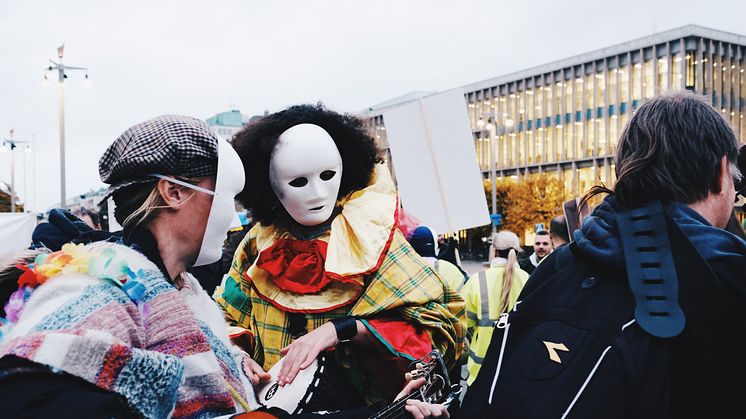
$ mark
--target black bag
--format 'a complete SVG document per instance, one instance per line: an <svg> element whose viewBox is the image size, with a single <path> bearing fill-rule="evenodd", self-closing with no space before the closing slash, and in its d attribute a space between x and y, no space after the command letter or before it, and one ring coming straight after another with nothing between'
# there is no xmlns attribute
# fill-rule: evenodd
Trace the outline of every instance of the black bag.
<svg viewBox="0 0 746 419"><path fill-rule="evenodd" d="M663 231L671 238L672 251L666 251L679 277L679 302L687 314L686 327L683 331L683 316L673 313L669 319L674 331L664 338L653 335L660 312L647 319L640 315L635 319L635 308L667 302L655 300L654 295L638 295L637 304L625 271L588 258L572 243L559 248L539 265L527 284L514 310L502 316L496 324L491 343L476 381L468 388L462 407L462 418L644 418L701 417L744 417L745 410L736 401L743 384L723 385L722 370L709 367L717 361L718 345L727 346L730 340L737 347L744 342L746 328L741 310L735 308L712 271L676 224L666 217L662 224ZM730 347L722 352L737 375L745 371L743 356ZM706 324L690 317L712 313L723 322ZM701 301L723 301L715 307L703 306ZM712 360L690 354L716 354ZM702 386L678 385L677 381L683 383L696 382ZM690 353L677 348L693 349Z"/></svg>

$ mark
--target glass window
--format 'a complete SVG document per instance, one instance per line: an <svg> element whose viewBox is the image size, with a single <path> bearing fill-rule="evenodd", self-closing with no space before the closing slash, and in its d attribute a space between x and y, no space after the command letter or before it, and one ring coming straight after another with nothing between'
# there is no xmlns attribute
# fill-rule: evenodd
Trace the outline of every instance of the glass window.
<svg viewBox="0 0 746 419"><path fill-rule="evenodd" d="M525 122L525 112L526 96L525 92L520 92L518 95L518 107L517 112L518 118L516 122Z"/></svg>
<svg viewBox="0 0 746 419"><path fill-rule="evenodd" d="M608 85L607 100L609 104L614 104L618 103L619 99L616 95L617 95L617 88L618 70L614 68L608 76Z"/></svg>
<svg viewBox="0 0 746 419"><path fill-rule="evenodd" d="M483 156L484 158L481 138L476 138L474 141L475 148L476 152L478 165L479 165L481 170L485 170L485 167L483 158Z"/></svg>
<svg viewBox="0 0 746 419"><path fill-rule="evenodd" d="M594 131L595 123L593 119L589 119L584 122L584 130L587 136L585 146L585 156L593 156L594 140L595 142Z"/></svg>
<svg viewBox="0 0 746 419"><path fill-rule="evenodd" d="M535 161L538 163L544 162L545 154L544 155L545 141L545 132L543 128L536 129L535 139L536 145L536 157Z"/></svg>
<svg viewBox="0 0 746 419"><path fill-rule="evenodd" d="M567 169L562 171L562 178L564 185L565 191L568 191L571 196L577 196L577 192L574 187L574 180L573 169Z"/></svg>
<svg viewBox="0 0 746 419"><path fill-rule="evenodd" d="M570 81L568 81L562 84L565 86L565 106L564 113L572 113L574 109L573 102L573 83Z"/></svg>
<svg viewBox="0 0 746 419"><path fill-rule="evenodd" d="M516 135L515 133L511 133L508 138L509 149L508 150L509 154L508 159L509 163L509 167L512 167L516 165L516 154L517 150L516 143Z"/></svg>
<svg viewBox="0 0 746 419"><path fill-rule="evenodd" d="M720 69L718 68L717 57L713 55L712 73L713 83L713 95L716 95L715 96L721 92L719 81L720 79L719 75ZM713 105L717 106L717 102Z"/></svg>
<svg viewBox="0 0 746 419"><path fill-rule="evenodd" d="M524 131L519 131L516 137L515 137L518 154L518 160L517 165L522 166L526 165L525 146L524 135Z"/></svg>
<svg viewBox="0 0 746 419"><path fill-rule="evenodd" d="M597 85L596 92L596 107L605 107L606 105L605 97L606 89L606 78L604 73L596 73L596 81Z"/></svg>
<svg viewBox="0 0 746 419"><path fill-rule="evenodd" d="M585 105L586 109L592 109L593 107L594 88L595 82L595 78L593 74L592 74L585 77L584 87L585 91L584 96L585 94Z"/></svg>
<svg viewBox="0 0 746 419"><path fill-rule="evenodd" d="M606 154L606 139L607 141L606 132L605 121L600 118L596 118L597 136L597 146L596 155L598 156Z"/></svg>
<svg viewBox="0 0 746 419"><path fill-rule="evenodd" d="M619 103L626 103L630 104L630 94L629 90L630 80L630 76L629 67L618 70L620 87L619 90Z"/></svg>
<svg viewBox="0 0 746 419"><path fill-rule="evenodd" d="M632 94L631 96L633 100L641 100L642 84L642 63L636 63L632 68Z"/></svg>
<svg viewBox="0 0 746 419"><path fill-rule="evenodd" d="M608 135L609 143L609 150L608 152L613 154L616 146L617 140L617 133L618 131L617 126L619 121L617 115L612 115L609 126L609 137Z"/></svg>
<svg viewBox="0 0 746 419"><path fill-rule="evenodd" d="M592 167L577 169L578 181L578 188L579 186L578 194L581 195L585 193L593 186L597 184L594 174L594 168Z"/></svg>
<svg viewBox="0 0 746 419"><path fill-rule="evenodd" d="M676 90L684 88L684 83L683 76L681 70L682 64L682 60L684 60L680 54L675 54L673 57L673 62L671 68L671 81L672 89Z"/></svg>
<svg viewBox="0 0 746 419"><path fill-rule="evenodd" d="M548 125L545 130L546 136L546 151L547 155L546 162L552 162L556 161L555 150L556 143L554 133L554 129L553 125Z"/></svg>
<svg viewBox="0 0 746 419"><path fill-rule="evenodd" d="M669 90L669 64L668 59L664 58L660 58L658 61L658 73L657 88L660 90Z"/></svg>
<svg viewBox="0 0 746 419"><path fill-rule="evenodd" d="M563 150L562 147L564 143L564 135L566 134L566 130L563 129L561 125L556 125L554 128L555 134L554 132L555 140L555 161L559 161L562 160L562 154Z"/></svg>
<svg viewBox="0 0 746 419"><path fill-rule="evenodd" d="M574 122L574 137L575 141L574 142L575 150L577 150L578 158L587 157L586 151L583 146L584 130L584 122Z"/></svg>
<svg viewBox="0 0 746 419"><path fill-rule="evenodd" d="M644 97L649 98L653 97L655 93L654 74L654 64L653 60L649 60L651 61L646 61L643 65L644 72L643 73L644 76L643 81Z"/></svg>

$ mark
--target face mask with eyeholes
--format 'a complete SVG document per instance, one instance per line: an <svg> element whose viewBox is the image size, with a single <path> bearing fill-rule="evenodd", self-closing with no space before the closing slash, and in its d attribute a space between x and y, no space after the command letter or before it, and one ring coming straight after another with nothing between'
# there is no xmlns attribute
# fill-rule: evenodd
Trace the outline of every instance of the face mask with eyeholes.
<svg viewBox="0 0 746 419"><path fill-rule="evenodd" d="M331 136L322 128L313 124L300 124L290 128L281 134L270 160L270 179L273 191L291 218L302 226L315 226L326 222L332 215L340 188L343 167L341 156Z"/></svg>

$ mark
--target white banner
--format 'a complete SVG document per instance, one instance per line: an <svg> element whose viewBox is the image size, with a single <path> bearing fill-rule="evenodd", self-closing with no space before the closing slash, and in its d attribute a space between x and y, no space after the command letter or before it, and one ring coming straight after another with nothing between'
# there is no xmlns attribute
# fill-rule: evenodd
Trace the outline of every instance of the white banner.
<svg viewBox="0 0 746 419"><path fill-rule="evenodd" d="M22 250L27 248L31 243L33 231L37 224L36 215L32 213L8 213L0 213L0 254Z"/></svg>
<svg viewBox="0 0 746 419"><path fill-rule="evenodd" d="M462 90L456 89L411 102L384 112L383 116L401 200L404 210L419 219L435 233L440 234L489 224L490 220L481 176L477 162L473 138L470 127L468 113Z"/></svg>

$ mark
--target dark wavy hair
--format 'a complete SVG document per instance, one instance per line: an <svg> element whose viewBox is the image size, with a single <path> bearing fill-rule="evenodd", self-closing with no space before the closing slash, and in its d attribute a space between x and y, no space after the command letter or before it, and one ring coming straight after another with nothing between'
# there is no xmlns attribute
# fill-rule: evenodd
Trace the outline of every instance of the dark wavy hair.
<svg viewBox="0 0 746 419"><path fill-rule="evenodd" d="M614 160L617 179L613 191L603 186L596 186L584 197L585 202L592 196L604 193L612 193L623 208L634 208L652 200L673 201L688 204L707 198L709 192L720 193L720 163L724 156L735 167L738 151L736 137L727 120L702 97L685 91L659 95L643 103L632 116L620 136Z"/></svg>
<svg viewBox="0 0 746 419"><path fill-rule="evenodd" d="M289 221L289 217L272 189L269 176L270 158L281 134L291 127L306 123L314 124L323 128L333 139L341 155L343 166L340 189L337 200L368 185L374 166L378 160L376 147L373 139L367 132L361 119L349 114L340 114L326 108L321 102L315 105L306 104L293 106L286 109L260 118L246 126L233 137L232 143L242 162L246 177L244 190L235 198L251 212L253 219L266 226L280 220L284 222Z"/></svg>

